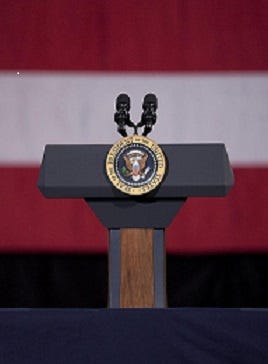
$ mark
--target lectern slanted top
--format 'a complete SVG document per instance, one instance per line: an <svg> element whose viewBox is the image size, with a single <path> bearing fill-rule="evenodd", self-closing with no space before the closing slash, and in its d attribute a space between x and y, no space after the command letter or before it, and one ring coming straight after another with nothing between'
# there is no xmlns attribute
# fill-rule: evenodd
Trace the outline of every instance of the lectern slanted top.
<svg viewBox="0 0 268 364"><path fill-rule="evenodd" d="M46 145L38 182L38 186L45 197L52 198L84 198L91 206L104 225L108 228L128 228L133 227L164 228L168 226L174 216L167 217L169 210L163 210L163 206L173 206L173 202L184 201L187 197L224 196L228 193L233 184L233 176L228 157L224 144L183 144L179 145L161 145L168 162L168 170L165 178L160 188L147 196L135 197L129 196L115 189L110 183L105 174L105 157L111 145ZM137 212L137 205L142 208L140 216ZM162 207L160 210L160 202Z"/></svg>

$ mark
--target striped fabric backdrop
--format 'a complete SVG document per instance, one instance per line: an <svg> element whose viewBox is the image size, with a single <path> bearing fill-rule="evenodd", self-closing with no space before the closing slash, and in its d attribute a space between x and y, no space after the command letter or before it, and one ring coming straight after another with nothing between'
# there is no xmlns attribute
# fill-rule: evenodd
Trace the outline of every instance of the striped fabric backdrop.
<svg viewBox="0 0 268 364"><path fill-rule="evenodd" d="M120 92L128 92L132 101L132 117L135 122L139 121L142 99L147 92L154 92L159 98L158 120L151 138L161 143L222 142L226 144L235 175L235 186L227 198L193 198L189 200L167 230L167 248L169 253L268 252L268 20L268 2L247 0L230 1L192 0L185 1L163 0L153 2L113 0L90 1L86 0L22 1L0 0L0 253L17 252L63 252L98 253L107 251L107 232L82 200L45 200L37 189L36 183L44 145L52 143L113 143L119 138L113 121L114 101Z"/></svg>

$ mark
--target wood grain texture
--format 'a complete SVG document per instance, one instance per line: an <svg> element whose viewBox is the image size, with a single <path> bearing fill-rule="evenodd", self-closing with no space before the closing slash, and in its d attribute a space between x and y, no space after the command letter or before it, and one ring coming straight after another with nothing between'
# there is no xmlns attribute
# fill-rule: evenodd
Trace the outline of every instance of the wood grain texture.
<svg viewBox="0 0 268 364"><path fill-rule="evenodd" d="M120 307L125 308L140 308L142 307L149 308L154 306L154 278L153 255L153 240L154 234L153 229L121 229L121 262L120 293Z"/></svg>

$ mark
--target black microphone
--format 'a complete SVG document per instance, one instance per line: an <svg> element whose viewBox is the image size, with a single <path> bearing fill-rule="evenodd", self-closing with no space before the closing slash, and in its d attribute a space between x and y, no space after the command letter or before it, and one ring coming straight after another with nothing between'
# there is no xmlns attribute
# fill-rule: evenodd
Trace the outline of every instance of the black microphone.
<svg viewBox="0 0 268 364"><path fill-rule="evenodd" d="M130 110L130 99L128 95L126 94L121 94L117 97L116 102L116 110L119 112L125 110L123 111L129 112Z"/></svg>
<svg viewBox="0 0 268 364"><path fill-rule="evenodd" d="M143 110L147 110L148 109L156 111L158 106L158 101L156 96L154 96L156 95L151 93L146 95L145 94L143 105Z"/></svg>
<svg viewBox="0 0 268 364"><path fill-rule="evenodd" d="M116 102L116 111L114 115L114 121L117 123L118 127L118 131L123 137L127 137L126 126L133 127L134 127L135 130L135 125L130 119L130 113L129 115L130 107L130 99L128 95L126 94L121 94L117 97Z"/></svg>
<svg viewBox="0 0 268 364"><path fill-rule="evenodd" d="M158 102L157 98L154 94L150 93L150 94L145 95L142 107L143 108L143 112L141 116L141 120L136 127L140 127L144 126L143 136L147 136L152 130L153 126L156 122L157 114L156 116L156 111L158 106Z"/></svg>

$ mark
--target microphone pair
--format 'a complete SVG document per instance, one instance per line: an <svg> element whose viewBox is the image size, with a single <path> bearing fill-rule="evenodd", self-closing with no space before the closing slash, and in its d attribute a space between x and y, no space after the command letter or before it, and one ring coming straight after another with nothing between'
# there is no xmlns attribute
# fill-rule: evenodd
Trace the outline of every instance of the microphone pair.
<svg viewBox="0 0 268 364"><path fill-rule="evenodd" d="M118 126L118 131L123 137L127 137L126 126L134 128L134 134L138 134L138 128L144 127L142 135L147 136L152 130L153 125L156 123L156 112L158 105L157 98L154 94L150 93L144 96L144 100L142 106L143 111L142 113L140 123L136 124L131 121L129 111L130 113L130 97L126 94L121 94L117 97L116 102L116 111L114 115L114 120Z"/></svg>

